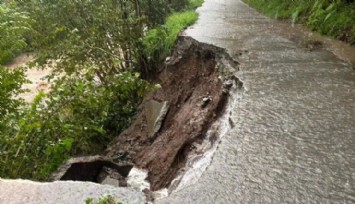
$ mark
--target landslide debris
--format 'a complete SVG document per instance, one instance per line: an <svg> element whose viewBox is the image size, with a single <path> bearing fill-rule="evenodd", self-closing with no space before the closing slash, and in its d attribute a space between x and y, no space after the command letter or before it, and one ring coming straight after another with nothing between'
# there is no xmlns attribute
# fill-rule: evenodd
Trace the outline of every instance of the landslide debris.
<svg viewBox="0 0 355 204"><path fill-rule="evenodd" d="M223 65L223 61L228 60L231 65L236 68L238 63L234 61L227 55L225 50L211 45L200 43L189 37L180 37L172 57L168 58L166 62L158 74L154 82L160 84L162 88L156 91L145 98L141 106L136 119L130 127L117 137L110 147L106 151L106 156L116 162L120 163L131 162L136 167L148 170L148 179L151 185L151 190L157 190L163 188L168 187L178 172L185 164L187 156L194 148L195 142L202 142L208 130L213 122L222 114L228 99L228 91L231 86L231 80L237 80L232 77Z"/></svg>
<svg viewBox="0 0 355 204"><path fill-rule="evenodd" d="M210 45L201 43L189 37L180 36L173 54L164 64L152 82L160 84L161 88L146 96L140 107L136 119L131 126L118 136L101 156L78 157L65 162L53 176L53 180L89 181L116 186L127 186L127 176L133 167L144 169L148 171L148 180L150 184L150 189L145 189L146 193L168 187L179 172L185 165L189 154L194 153L201 155L200 149L196 147L203 144L204 140L208 140L212 144L218 140L217 132L207 138L207 132L212 128L212 124L223 114L229 97L229 91L232 86L241 87L242 83L230 71L237 70L238 64L223 49Z"/></svg>

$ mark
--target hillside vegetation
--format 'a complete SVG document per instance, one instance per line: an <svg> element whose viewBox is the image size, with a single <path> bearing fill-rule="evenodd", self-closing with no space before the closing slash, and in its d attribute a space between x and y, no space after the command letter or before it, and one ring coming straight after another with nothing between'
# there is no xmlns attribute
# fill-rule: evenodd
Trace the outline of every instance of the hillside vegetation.
<svg viewBox="0 0 355 204"><path fill-rule="evenodd" d="M53 171L66 159L74 155L93 154L102 151L112 139L130 124L144 95L160 86L151 85L145 78L154 74L155 69L170 53L179 32L197 19L197 15L193 10L203 2L199 0L182 0L128 1L106 0L101 1L89 0L16 0L12 1L0 1L0 165L0 178L26 178L40 180L46 180ZM50 67L54 72L48 79L52 85L50 94L39 93L32 104L27 104L17 95L23 92L22 85L27 82L23 68L12 70L5 68L6 64L19 54L28 51L33 51L37 54L32 66L41 67Z"/></svg>
<svg viewBox="0 0 355 204"><path fill-rule="evenodd" d="M294 1L286 0L243 0L247 3L264 13L272 17L279 19L290 19L294 22L298 22L303 23L313 30L318 32L324 35L328 35L334 38L341 40L355 46L355 4L353 0L292 0Z"/></svg>

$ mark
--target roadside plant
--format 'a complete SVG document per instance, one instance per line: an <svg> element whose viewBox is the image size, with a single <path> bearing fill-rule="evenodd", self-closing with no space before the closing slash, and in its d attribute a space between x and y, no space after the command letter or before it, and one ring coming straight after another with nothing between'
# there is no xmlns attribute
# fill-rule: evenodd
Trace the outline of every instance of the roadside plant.
<svg viewBox="0 0 355 204"><path fill-rule="evenodd" d="M86 204L122 204L122 203L117 201L112 197L114 196L108 195L106 196L105 196L97 201L94 201L94 199L90 198L86 200Z"/></svg>
<svg viewBox="0 0 355 204"><path fill-rule="evenodd" d="M355 46L355 4L353 0L301 0L295 1L273 0L243 0L263 12L272 17L280 19L291 19L293 23L303 23L313 30L325 35L331 36L337 39L341 40Z"/></svg>
<svg viewBox="0 0 355 204"><path fill-rule="evenodd" d="M0 176L14 178L18 177L27 178L31 178L39 180L46 180L52 171L56 169L63 161L72 155L89 154L94 154L102 151L110 141L129 125L144 94L154 88L147 82L141 79L138 73L124 72L116 75L109 76L105 83L98 82L89 73L80 77L74 76L65 76L59 80L54 85L51 92L47 95L43 93L39 93L32 104L24 108L21 118L18 123L18 127L14 134L1 138L5 141L0 159L1 172Z"/></svg>
<svg viewBox="0 0 355 204"><path fill-rule="evenodd" d="M8 4L0 4L0 61L0 65L3 65L9 62L26 48L27 44L25 39L25 35L32 31L30 23L32 23L27 13L19 10L11 4L7 3Z"/></svg>

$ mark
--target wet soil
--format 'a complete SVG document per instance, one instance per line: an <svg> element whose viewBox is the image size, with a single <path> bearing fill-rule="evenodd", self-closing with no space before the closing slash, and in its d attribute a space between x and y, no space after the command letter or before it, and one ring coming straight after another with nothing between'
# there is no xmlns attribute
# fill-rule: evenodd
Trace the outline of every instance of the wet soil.
<svg viewBox="0 0 355 204"><path fill-rule="evenodd" d="M205 137L208 130L213 122L216 121L224 109L228 98L228 87L223 81L223 74L225 75L218 65L218 61L226 58L225 50L209 45L200 43L188 37L180 37L174 53L166 62L157 76L155 82L160 84L162 88L147 96L141 106L139 114L133 124L118 137L106 151L106 155L117 163L130 162L137 167L148 170L148 179L151 185L151 190L157 190L168 186L175 177L180 169L184 167L188 154L194 151L196 142L202 142ZM152 110L148 110L151 106L152 101L168 104L167 109L161 111L165 114L160 114L161 118L157 118L159 125L154 132L151 131L152 128L150 123Z"/></svg>

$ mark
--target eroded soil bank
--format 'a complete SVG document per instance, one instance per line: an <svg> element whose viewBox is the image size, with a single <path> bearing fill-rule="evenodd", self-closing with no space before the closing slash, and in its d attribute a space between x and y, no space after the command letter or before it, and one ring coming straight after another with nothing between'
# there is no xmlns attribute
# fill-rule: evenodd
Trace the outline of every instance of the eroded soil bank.
<svg viewBox="0 0 355 204"><path fill-rule="evenodd" d="M178 171L185 165L186 159L188 154L196 150L195 144L203 141L207 132L214 121L222 114L228 99L228 93L229 89L237 80L230 76L223 65L219 62L227 60L230 66L237 67L237 63L232 60L226 53L225 50L209 45L200 43L188 37L180 37L173 56L167 60L164 66L158 75L155 82L160 84L162 88L147 96L141 106L140 111L134 123L116 139L106 152L107 156L118 163L131 163L136 167L148 170L148 179L151 186L151 190L157 190L168 186L175 177ZM209 139L213 142L216 138L213 137Z"/></svg>
<svg viewBox="0 0 355 204"><path fill-rule="evenodd" d="M161 84L161 88L146 96L132 125L116 138L101 156L75 158L68 161L53 175L52 180L64 180L89 181L117 186L131 186L126 179L133 167L147 170L149 186L138 187L145 192L148 200L153 199L151 192L169 187L177 175L181 176L187 162L193 156L203 157L205 152L218 141L219 129L217 120L225 113L227 103L230 96L229 90L242 87L242 83L231 73L238 70L238 64L227 54L226 50L210 45L199 42L189 37L180 36L172 57L167 59L156 76L153 83ZM174 188L179 184L179 176L174 182Z"/></svg>

